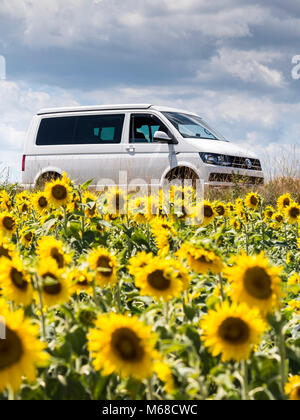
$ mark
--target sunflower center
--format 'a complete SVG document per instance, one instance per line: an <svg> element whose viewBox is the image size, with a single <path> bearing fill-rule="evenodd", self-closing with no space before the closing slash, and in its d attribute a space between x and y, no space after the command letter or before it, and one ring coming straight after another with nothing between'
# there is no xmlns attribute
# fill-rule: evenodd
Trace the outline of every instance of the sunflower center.
<svg viewBox="0 0 300 420"><path fill-rule="evenodd" d="M43 197L40 197L38 201L39 207L43 208L47 207L48 203L46 198L42 196Z"/></svg>
<svg viewBox="0 0 300 420"><path fill-rule="evenodd" d="M119 357L125 361L133 362L137 362L143 359L144 354L144 350L141 345L141 341L134 331L126 327L122 327L124 328L120 328L113 332L112 337L111 344L113 349L115 350Z"/></svg>
<svg viewBox="0 0 300 420"><path fill-rule="evenodd" d="M225 208L222 206L217 206L216 210L218 214L218 215L223 216L225 213Z"/></svg>
<svg viewBox="0 0 300 420"><path fill-rule="evenodd" d="M63 254L59 252L59 250L55 247L51 249L51 257L57 262L58 266L58 268L63 268L64 266L64 258Z"/></svg>
<svg viewBox="0 0 300 420"><path fill-rule="evenodd" d="M109 257L105 256L102 256L98 258L97 264L97 268L105 268L106 270L100 273L105 277L110 277L113 271L112 267L111 266L111 261Z"/></svg>
<svg viewBox="0 0 300 420"><path fill-rule="evenodd" d="M239 318L229 317L223 321L218 330L219 336L225 341L231 344L236 345L240 345L245 343L249 340L250 333L248 325L244 321Z"/></svg>
<svg viewBox="0 0 300 420"><path fill-rule="evenodd" d="M6 334L6 338L0 340L0 372L12 366L18 362L21 358L23 353L23 348L22 343L19 337L16 333L6 326L5 332Z"/></svg>
<svg viewBox="0 0 300 420"><path fill-rule="evenodd" d="M43 286L43 290L46 294L53 295L59 295L62 289L61 283L57 282L53 284L44 284ZM44 277L46 278L47 277L53 278L53 276L51 273L47 273Z"/></svg>
<svg viewBox="0 0 300 420"><path fill-rule="evenodd" d="M9 254L9 252L5 247L1 246L0 247L0 257L2 257L2 256L7 258L7 259L11 260L11 258Z"/></svg>
<svg viewBox="0 0 300 420"><path fill-rule="evenodd" d="M290 199L289 198L285 198L283 201L283 206L286 207L290 205Z"/></svg>
<svg viewBox="0 0 300 420"><path fill-rule="evenodd" d="M300 213L300 209L296 207L292 207L289 212L290 216L290 217L295 218L299 217Z"/></svg>
<svg viewBox="0 0 300 420"><path fill-rule="evenodd" d="M281 215L277 215L279 216L276 216L276 221L280 223L281 222L283 221L283 217Z"/></svg>
<svg viewBox="0 0 300 420"><path fill-rule="evenodd" d="M244 284L245 288L249 294L257 299L264 300L270 298L272 294L271 282L271 278L263 268L259 267L251 267L246 270L244 278Z"/></svg>
<svg viewBox="0 0 300 420"><path fill-rule="evenodd" d="M212 206L204 205L204 214L205 218L211 218L213 215L213 211L211 207Z"/></svg>
<svg viewBox="0 0 300 420"><path fill-rule="evenodd" d="M24 213L28 212L28 205L27 204L23 204L22 208L22 212Z"/></svg>
<svg viewBox="0 0 300 420"><path fill-rule="evenodd" d="M26 241L30 242L31 241L33 237L33 233L32 232L28 232L30 233L27 233L24 237Z"/></svg>
<svg viewBox="0 0 300 420"><path fill-rule="evenodd" d="M164 272L161 270L155 270L155 271L149 274L147 280L151 287L152 287L155 289L163 291L168 289L170 286L171 281L167 278L164 276Z"/></svg>
<svg viewBox="0 0 300 420"><path fill-rule="evenodd" d="M191 257L197 262L206 264L211 263L211 261L207 259L208 258L204 255L200 256L202 257L197 258Z"/></svg>
<svg viewBox="0 0 300 420"><path fill-rule="evenodd" d="M79 279L78 282L81 286L88 286L89 284L88 280L86 280L88 279L84 277L83 279Z"/></svg>
<svg viewBox="0 0 300 420"><path fill-rule="evenodd" d="M258 201L256 197L255 196L251 196L250 201L250 203L254 206L256 206L258 203Z"/></svg>
<svg viewBox="0 0 300 420"><path fill-rule="evenodd" d="M22 290L26 290L28 286L28 282L24 279L23 273L19 271L15 268L13 267L11 270L10 277L12 282L18 289Z"/></svg>
<svg viewBox="0 0 300 420"><path fill-rule="evenodd" d="M67 198L67 190L65 186L61 185L55 185L52 189L52 194L55 199L59 200L63 200Z"/></svg>
<svg viewBox="0 0 300 420"><path fill-rule="evenodd" d="M7 216L5 218L4 216L3 222L3 226L9 231L13 230L15 226L15 222L11 217Z"/></svg>

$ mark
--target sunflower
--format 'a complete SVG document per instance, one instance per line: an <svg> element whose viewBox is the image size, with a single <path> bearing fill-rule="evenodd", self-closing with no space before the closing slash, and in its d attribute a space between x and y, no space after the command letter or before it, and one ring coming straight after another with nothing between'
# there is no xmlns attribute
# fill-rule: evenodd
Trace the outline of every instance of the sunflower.
<svg viewBox="0 0 300 420"><path fill-rule="evenodd" d="M49 200L47 196L44 192L37 192L37 193L33 195L31 200L32 200L33 207L36 212L41 215L45 215L48 211L50 208L50 204Z"/></svg>
<svg viewBox="0 0 300 420"><path fill-rule="evenodd" d="M275 213L275 209L271 206L267 206L264 212L265 220L270 219L272 218Z"/></svg>
<svg viewBox="0 0 300 420"><path fill-rule="evenodd" d="M161 259L158 257L154 257L150 263L136 273L135 278L135 284L140 290L141 295L151 296L158 300L162 299L167 301L177 296L182 292L184 285L180 272L171 265L168 260Z"/></svg>
<svg viewBox="0 0 300 420"><path fill-rule="evenodd" d="M290 400L300 400L300 376L296 375L289 378L288 381L285 386L285 392L289 397Z"/></svg>
<svg viewBox="0 0 300 420"><path fill-rule="evenodd" d="M34 229L31 229L26 226L24 226L20 232L20 237L21 241L24 246L28 247L32 244L35 237L35 233Z"/></svg>
<svg viewBox="0 0 300 420"><path fill-rule="evenodd" d="M249 192L245 198L245 206L253 210L256 210L258 207L260 202L260 198L258 194L253 192Z"/></svg>
<svg viewBox="0 0 300 420"><path fill-rule="evenodd" d="M177 260L173 259L175 258L171 258L166 260L171 268L176 272L177 272L177 277L182 283L182 290L184 290L188 289L191 281L191 277L190 277L188 269L182 264Z"/></svg>
<svg viewBox="0 0 300 420"><path fill-rule="evenodd" d="M23 304L21 305L27 306L31 304L33 296L33 289L31 284L31 280L30 276L26 271L22 262L19 257L15 257L11 260L4 258L0 260L0 283L2 290L2 294L7 300L15 302L18 305Z"/></svg>
<svg viewBox="0 0 300 420"><path fill-rule="evenodd" d="M130 258L128 270L131 275L134 276L136 275L138 271L143 270L146 266L150 264L153 258L153 254L152 253L148 253L144 251L140 251L142 252L138 252L136 256Z"/></svg>
<svg viewBox="0 0 300 420"><path fill-rule="evenodd" d="M30 195L28 191L25 190L17 194L16 194L15 198L17 204L18 203L25 201L30 201Z"/></svg>
<svg viewBox="0 0 300 420"><path fill-rule="evenodd" d="M226 205L227 211L230 215L231 214L235 211L235 206L232 202L228 202Z"/></svg>
<svg viewBox="0 0 300 420"><path fill-rule="evenodd" d="M80 294L81 292L85 292L88 294L92 295L93 293L93 274L89 272L87 268L86 268L82 270L78 269L75 269L71 270L68 274L68 278L71 284L71 288L70 290L72 294L77 293L75 294Z"/></svg>
<svg viewBox="0 0 300 420"><path fill-rule="evenodd" d="M39 239L38 244L37 250L37 254L40 260L42 260L49 257L56 261L59 269L63 268L71 262L72 258L64 252L63 247L63 243L50 236L44 237Z"/></svg>
<svg viewBox="0 0 300 420"><path fill-rule="evenodd" d="M216 201L212 204L214 205L214 209L217 214L217 216L222 217L226 217L227 215L227 208L225 204L219 201Z"/></svg>
<svg viewBox="0 0 300 420"><path fill-rule="evenodd" d="M236 199L236 206L235 210L236 216L240 219L245 222L247 222L247 214L246 212L242 201L238 199L237 201Z"/></svg>
<svg viewBox="0 0 300 420"><path fill-rule="evenodd" d="M287 193L280 196L277 201L277 205L278 211L283 212L285 209L286 208L290 206L290 203L291 205L293 201L289 193Z"/></svg>
<svg viewBox="0 0 300 420"><path fill-rule="evenodd" d="M4 190L0 192L0 210L1 210L5 212L10 211L12 207L12 202L11 198L5 190Z"/></svg>
<svg viewBox="0 0 300 420"><path fill-rule="evenodd" d="M0 230L5 233L10 237L16 232L17 228L18 225L17 220L13 215L7 212L3 212L5 213L0 213Z"/></svg>
<svg viewBox="0 0 300 420"><path fill-rule="evenodd" d="M171 369L170 368L168 364L161 361L156 361L154 367L154 371L157 375L157 376L161 381L165 383L165 391L169 394L173 393L176 390L174 380Z"/></svg>
<svg viewBox="0 0 300 420"><path fill-rule="evenodd" d="M281 225L284 221L284 216L281 212L277 212L273 214L272 219L273 220L277 223L275 224Z"/></svg>
<svg viewBox="0 0 300 420"><path fill-rule="evenodd" d="M10 261L15 253L15 246L9 241L7 237L2 235L0 231L0 259L1 261L1 257L8 258Z"/></svg>
<svg viewBox="0 0 300 420"><path fill-rule="evenodd" d="M82 203L85 205L85 209L84 212L86 217L90 219L90 218L94 218L99 216L99 213L97 207L97 199L96 195L89 192L85 192L83 195L82 199Z"/></svg>
<svg viewBox="0 0 300 420"><path fill-rule="evenodd" d="M236 231L240 231L242 227L242 226L241 222L237 219L235 218L231 218L230 221L230 225L233 226Z"/></svg>
<svg viewBox="0 0 300 420"><path fill-rule="evenodd" d="M113 286L118 282L117 273L117 261L115 256L109 253L106 249L102 248L98 248L90 253L89 258L89 264L91 269L97 272L96 277L96 281L100 287L105 287L109 285Z"/></svg>
<svg viewBox="0 0 300 420"><path fill-rule="evenodd" d="M299 284L300 286L300 278L299 274L297 274L296 272L294 273L289 277L288 282L289 285L295 285Z"/></svg>
<svg viewBox="0 0 300 420"><path fill-rule="evenodd" d="M65 303L69 301L71 296L71 283L69 279L63 277L63 270L59 269L57 263L53 259L48 257L40 261L38 272L41 280L41 286L43 306L48 308Z"/></svg>
<svg viewBox="0 0 300 420"><path fill-rule="evenodd" d="M222 260L213 251L207 250L203 248L198 248L186 243L182 245L180 249L177 251L177 255L183 260L187 260L187 263L190 268L197 273L206 274L210 271L213 274L217 274L221 272L223 267Z"/></svg>
<svg viewBox="0 0 300 420"><path fill-rule="evenodd" d="M148 217L148 212L147 197L131 197L133 198L129 198L128 205L128 215L138 223L142 224L147 223L148 220L147 215Z"/></svg>
<svg viewBox="0 0 300 420"><path fill-rule="evenodd" d="M48 201L53 207L58 208L63 206L67 206L72 200L72 188L70 184L70 180L65 175L61 179L53 180L52 182L48 182L45 187L45 195Z"/></svg>
<svg viewBox="0 0 300 420"><path fill-rule="evenodd" d="M117 187L112 187L105 193L106 199L106 208L108 213L111 214L116 215L123 214L127 214L127 195L125 191L121 190Z"/></svg>
<svg viewBox="0 0 300 420"><path fill-rule="evenodd" d="M99 315L96 324L96 328L90 330L88 337L88 348L93 359L93 365L96 371L102 370L104 375L119 374L124 378L133 377L139 380L143 380L153 375L154 363L158 357L157 351L154 348L157 338L155 334L151 331L152 327L144 325L136 316L130 316L111 313L106 315Z"/></svg>
<svg viewBox="0 0 300 420"><path fill-rule="evenodd" d="M29 201L27 200L23 200L18 203L17 206L19 213L23 216L25 216L29 214L31 209L31 205Z"/></svg>
<svg viewBox="0 0 300 420"><path fill-rule="evenodd" d="M167 219L159 217L154 217L150 222L150 226L157 246L159 250L159 253L164 255L168 253L170 248L170 239L176 236L176 231L173 227L172 223L167 220Z"/></svg>
<svg viewBox="0 0 300 420"><path fill-rule="evenodd" d="M297 315L300 314L300 301L293 299L295 300L291 300L288 302L289 308L291 308Z"/></svg>
<svg viewBox="0 0 300 420"><path fill-rule="evenodd" d="M280 297L282 296L281 285L281 280L279 276L282 270L281 268L271 266L267 258L266 259L262 251L259 255L253 256L248 256L244 253L238 256L233 259L234 265L231 267L227 267L224 271L224 276L227 278L231 285L229 292L230 295L234 301L243 302L247 303L251 307L257 307L264 313L268 313L272 312L274 308L278 307L280 302Z"/></svg>
<svg viewBox="0 0 300 420"><path fill-rule="evenodd" d="M211 310L201 319L200 326L203 329L202 336L205 346L209 348L213 356L217 356L221 354L221 358L223 362L231 360L241 361L249 358L254 346L258 345L261 337L266 329L266 325L260 316L259 311L254 309L250 309L246 304L238 304L234 303L230 306L229 302L225 302L221 305L217 305L216 310Z"/></svg>
<svg viewBox="0 0 300 420"><path fill-rule="evenodd" d="M203 219L202 224L204 226L209 225L214 219L217 215L217 212L216 212L214 207L213 204L207 201L203 201L205 202L201 203L200 207L203 213L202 214Z"/></svg>
<svg viewBox="0 0 300 420"><path fill-rule="evenodd" d="M299 205L296 203L292 202L289 206L285 208L284 212L286 217L287 218L289 223L294 224L299 221L300 221L300 205Z"/></svg>
<svg viewBox="0 0 300 420"><path fill-rule="evenodd" d="M44 352L46 345L38 340L39 328L37 325L32 325L29 320L24 317L24 312L20 309L15 312L10 312L5 306L0 304L0 316L5 319L5 327L6 339L0 339L0 393L9 387L15 392L19 390L24 379L30 382L35 382L37 374L36 366L45 366L48 360L48 354Z"/></svg>

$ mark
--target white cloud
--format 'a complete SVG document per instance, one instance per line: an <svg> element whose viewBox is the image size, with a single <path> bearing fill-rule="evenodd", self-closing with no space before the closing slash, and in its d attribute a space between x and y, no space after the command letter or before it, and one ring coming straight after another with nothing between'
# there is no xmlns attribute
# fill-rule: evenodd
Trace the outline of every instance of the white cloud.
<svg viewBox="0 0 300 420"><path fill-rule="evenodd" d="M190 35L197 36L207 36L214 39L223 39L247 36L251 34L250 25L256 25L266 19L267 15L265 8L257 5L241 5L234 1L227 2L232 6L228 9L223 5L227 3L218 1L213 7L202 0L178 0L174 1L166 0L145 0L141 1L133 0L104 0L100 2L89 0L2 0L0 16L14 20L14 34L21 42L33 48L38 48L48 46L58 46L62 47L80 45L90 40L94 43L111 40L120 43L126 41L139 45L142 40L145 49L149 43L159 46L165 37L169 39L188 39ZM140 33L135 32L137 27L141 29Z"/></svg>
<svg viewBox="0 0 300 420"><path fill-rule="evenodd" d="M0 148L12 149L16 150L21 149L23 144L25 133L32 117L40 108L49 107L53 107L63 105L78 105L78 103L69 93L55 88L51 94L41 90L34 90L22 83L11 82L7 81L0 81Z"/></svg>
<svg viewBox="0 0 300 420"><path fill-rule="evenodd" d="M235 50L227 48L223 48L219 50L217 55L211 58L210 66L214 69L215 73L219 73L226 72L239 79L245 82L258 83L273 87L282 88L286 85L282 73L275 69L267 65L268 64L281 59L285 56L285 54L271 51L257 51L251 50L247 51L239 50ZM201 74L199 71L199 75L201 78Z"/></svg>

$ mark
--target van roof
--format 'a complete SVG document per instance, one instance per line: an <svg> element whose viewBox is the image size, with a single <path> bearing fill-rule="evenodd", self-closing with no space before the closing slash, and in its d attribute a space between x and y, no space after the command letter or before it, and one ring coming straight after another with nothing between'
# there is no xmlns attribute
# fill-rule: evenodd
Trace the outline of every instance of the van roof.
<svg viewBox="0 0 300 420"><path fill-rule="evenodd" d="M149 104L116 104L114 105L104 105L88 106L68 107L48 108L42 109L38 111L37 115L54 114L64 113L81 112L97 111L124 110L131 110L154 109L159 111L172 112L183 112L191 114L196 115L195 113L185 110L163 106L156 106Z"/></svg>

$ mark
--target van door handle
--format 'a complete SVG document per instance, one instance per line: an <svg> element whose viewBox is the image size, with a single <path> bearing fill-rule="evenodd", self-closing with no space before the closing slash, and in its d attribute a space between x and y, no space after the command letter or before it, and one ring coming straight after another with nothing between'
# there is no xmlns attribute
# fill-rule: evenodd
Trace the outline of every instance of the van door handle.
<svg viewBox="0 0 300 420"><path fill-rule="evenodd" d="M126 147L126 150L129 152L135 152L135 147L133 146L128 146L130 147Z"/></svg>

